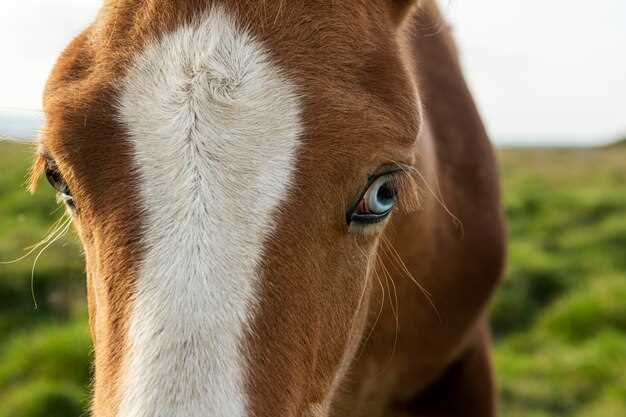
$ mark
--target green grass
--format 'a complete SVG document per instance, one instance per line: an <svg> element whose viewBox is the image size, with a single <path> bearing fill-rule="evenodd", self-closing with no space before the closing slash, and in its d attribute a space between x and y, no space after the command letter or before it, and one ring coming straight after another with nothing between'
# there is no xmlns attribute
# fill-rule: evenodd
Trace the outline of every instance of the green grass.
<svg viewBox="0 0 626 417"><path fill-rule="evenodd" d="M0 264L0 417L37 417L50 416L77 417L83 415L87 404L90 367L90 344L86 322L83 262L79 245L73 233L69 234L47 249L39 259L31 279L31 273L36 250L29 259L9 264ZM57 205L50 187L43 186L32 196L25 191L26 178L33 153L32 146L0 141L0 256L0 262L13 260L25 254L24 248L42 240L53 223L64 213ZM35 300L39 306L35 310Z"/></svg>
<svg viewBox="0 0 626 417"><path fill-rule="evenodd" d="M507 417L609 417L626 416L626 227L626 146L614 146L591 150L504 150L499 152L506 209L509 225L509 262L506 277L491 306L491 320L496 343L494 355L502 398L502 414ZM47 417L77 417L84 414L88 401L90 345L86 321L83 263L80 246L71 232L42 255L35 270L34 291L39 308L35 311L31 291L32 258L9 265L0 265L0 416ZM32 197L23 188L32 152L27 145L0 142L0 261L20 257L24 248L42 239L50 226L61 214L48 187L44 186Z"/></svg>
<svg viewBox="0 0 626 417"><path fill-rule="evenodd" d="M498 377L502 393L502 407L504 415L509 417L534 416L626 416L626 149L621 145L588 150L505 150L500 152L504 197L510 233L508 273L491 307L491 318L497 345L495 355Z"/></svg>

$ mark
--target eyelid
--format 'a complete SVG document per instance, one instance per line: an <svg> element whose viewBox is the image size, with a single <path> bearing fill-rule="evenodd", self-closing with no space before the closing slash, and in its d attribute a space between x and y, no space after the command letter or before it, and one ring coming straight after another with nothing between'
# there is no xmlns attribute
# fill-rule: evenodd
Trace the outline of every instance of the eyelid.
<svg viewBox="0 0 626 417"><path fill-rule="evenodd" d="M399 174L406 171L406 166L399 164L391 164L385 165L380 167L375 171L368 177L368 183L366 188L370 186L376 180L383 176Z"/></svg>

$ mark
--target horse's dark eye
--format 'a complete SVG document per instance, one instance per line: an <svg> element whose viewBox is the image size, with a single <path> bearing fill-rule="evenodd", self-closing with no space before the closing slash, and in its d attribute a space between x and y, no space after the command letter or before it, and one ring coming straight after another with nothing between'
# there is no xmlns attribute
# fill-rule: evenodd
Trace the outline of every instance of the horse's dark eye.
<svg viewBox="0 0 626 417"><path fill-rule="evenodd" d="M46 167L45 174L47 179L50 184L58 193L60 199L71 208L75 208L73 197L69 188L65 180L59 170L56 164L53 160L48 160L46 163Z"/></svg>
<svg viewBox="0 0 626 417"><path fill-rule="evenodd" d="M348 223L357 222L365 224L370 224L379 222L383 220L390 214L396 203L396 191L390 174L383 174L374 179L369 185L356 206L348 213Z"/></svg>
<svg viewBox="0 0 626 417"><path fill-rule="evenodd" d="M59 172L55 170L50 169L46 169L46 176L48 180L48 181L54 189L60 192L62 192L65 186L63 179Z"/></svg>

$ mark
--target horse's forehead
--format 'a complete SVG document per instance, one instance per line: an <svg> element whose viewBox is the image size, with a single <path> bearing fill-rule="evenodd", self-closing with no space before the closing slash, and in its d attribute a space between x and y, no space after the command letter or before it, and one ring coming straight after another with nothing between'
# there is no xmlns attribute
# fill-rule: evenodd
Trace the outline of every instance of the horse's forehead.
<svg viewBox="0 0 626 417"><path fill-rule="evenodd" d="M149 9L133 14L105 7L93 26L62 58L50 81L46 96L51 131L63 142L71 142L82 126L96 121L103 123L112 118L119 119L120 87L130 82L155 98L151 110L183 98L179 93L184 89L190 89L192 99L210 90L213 97L204 103L218 111L224 100L263 97L270 99L271 86L262 84L268 80L263 65L255 65L258 59L268 63L297 89L303 114L305 135L329 139L317 141L310 151L326 154L325 146L337 149L337 141L348 147L357 147L375 137L378 145L393 145L394 141L410 142L416 137L417 121L413 88L403 75L394 37L387 33L383 24L372 24L373 18L355 12L357 2L346 2L336 6L316 8L305 2L265 13L241 5L246 2L227 1L210 6L203 2L189 2L197 6L174 7L165 3L161 14ZM230 119L232 129L246 119L235 117L227 111L219 113L219 117ZM124 137L113 136L108 141L125 141ZM247 91L237 88L244 80ZM157 86L168 94L156 94ZM244 112L246 107L238 106L238 112ZM263 53L255 53L260 44ZM248 101L248 110L255 103ZM134 123L143 123L138 117ZM87 154L89 150L75 154Z"/></svg>

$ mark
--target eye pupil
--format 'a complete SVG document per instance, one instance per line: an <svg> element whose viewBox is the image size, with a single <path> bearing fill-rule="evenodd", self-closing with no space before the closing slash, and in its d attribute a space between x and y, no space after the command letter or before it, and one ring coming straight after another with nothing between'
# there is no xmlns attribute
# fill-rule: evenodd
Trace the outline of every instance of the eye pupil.
<svg viewBox="0 0 626 417"><path fill-rule="evenodd" d="M61 200L71 208L75 210L75 207L72 195L63 177L56 166L55 161L48 161L47 166L45 172L46 177L51 186L59 193Z"/></svg>
<svg viewBox="0 0 626 417"><path fill-rule="evenodd" d="M367 192L367 209L369 213L376 215L386 215L392 209L395 204L395 194L386 177L381 177L372 183L369 190Z"/></svg>
<svg viewBox="0 0 626 417"><path fill-rule="evenodd" d="M387 185L389 184L384 184L379 188L377 193L377 197L381 203L385 204L389 204L395 200L395 192L392 188Z"/></svg>
<svg viewBox="0 0 626 417"><path fill-rule="evenodd" d="M49 169L47 170L46 171L46 176L49 181L53 187L57 188L58 187L62 184L62 180L59 172L54 170Z"/></svg>

